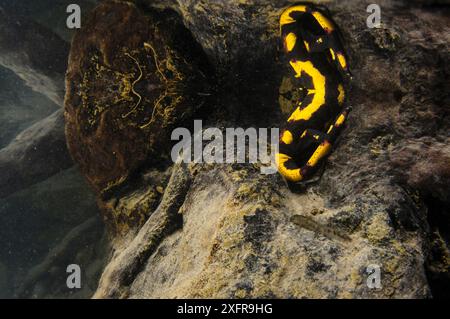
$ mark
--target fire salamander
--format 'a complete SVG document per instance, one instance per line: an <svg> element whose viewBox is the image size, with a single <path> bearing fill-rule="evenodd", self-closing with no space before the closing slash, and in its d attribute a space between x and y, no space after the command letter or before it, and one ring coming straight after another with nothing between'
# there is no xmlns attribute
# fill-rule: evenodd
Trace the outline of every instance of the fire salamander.
<svg viewBox="0 0 450 319"><path fill-rule="evenodd" d="M342 45L342 36L336 25L324 11L311 4L297 4L286 9L282 14L279 22L284 51L295 76L295 80L306 94L298 104L288 120L280 135L280 148L276 158L278 169L280 173L288 182L293 183L303 182L311 176L331 151L332 145L344 123L351 108L344 108L346 96L345 88L347 81L351 76L347 63L347 58Z"/></svg>

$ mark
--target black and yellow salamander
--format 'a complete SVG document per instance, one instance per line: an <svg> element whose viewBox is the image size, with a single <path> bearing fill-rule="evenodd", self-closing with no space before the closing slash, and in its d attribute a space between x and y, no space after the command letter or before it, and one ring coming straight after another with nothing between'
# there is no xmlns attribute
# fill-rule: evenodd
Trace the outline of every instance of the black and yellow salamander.
<svg viewBox="0 0 450 319"><path fill-rule="evenodd" d="M296 83L306 92L305 97L295 107L280 135L279 152L275 155L279 173L289 182L294 183L302 182L309 178L320 165L330 152L334 142L350 110L344 107L346 97L345 84L351 76L347 63L347 57L343 49L341 33L331 18L315 5L303 3L291 6L282 13L279 22L284 51L294 74Z"/></svg>

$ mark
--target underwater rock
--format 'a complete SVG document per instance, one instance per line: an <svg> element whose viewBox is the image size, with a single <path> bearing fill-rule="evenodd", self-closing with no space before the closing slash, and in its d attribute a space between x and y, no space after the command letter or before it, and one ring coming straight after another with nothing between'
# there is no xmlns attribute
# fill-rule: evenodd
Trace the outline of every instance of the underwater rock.
<svg viewBox="0 0 450 319"><path fill-rule="evenodd" d="M274 1L266 0L248 0L244 1L228 0L213 3L207 0L181 0L177 1L151 0L145 0L141 2L164 8L170 7L179 13L187 27L202 46L209 58L213 61L218 73L228 72L228 76L235 72L234 78L242 77L251 78L257 71L261 77L265 68L269 70L274 67L274 61L267 63L269 58L275 59L277 51L279 26L276 22L283 9L293 3L287 0ZM268 72L267 77L271 77Z"/></svg>
<svg viewBox="0 0 450 319"><path fill-rule="evenodd" d="M95 196L76 167L72 167L43 181L15 193L6 198L0 200L0 240L2 244L0 248L0 258L8 270L8 278L5 288L9 297L64 298L70 297L83 298L89 298L95 290L103 267L109 253L109 247L104 225L95 201ZM69 290L65 284L67 265L77 263L82 267L83 288L79 290Z"/></svg>
<svg viewBox="0 0 450 319"><path fill-rule="evenodd" d="M2 89L0 92L0 125L2 129L0 131L0 149L8 145L14 137L34 123L50 115L61 108L43 95L34 91L26 85L24 81L9 69L5 68L0 65L0 86Z"/></svg>
<svg viewBox="0 0 450 319"><path fill-rule="evenodd" d="M414 189L420 190L423 194L432 196L444 202L450 203L450 195L448 189L450 182L450 140L438 141L434 141L429 138L421 138L416 140L411 140L395 149L390 153L390 158L397 170L397 174L402 181Z"/></svg>
<svg viewBox="0 0 450 319"><path fill-rule="evenodd" d="M21 284L16 293L19 298L47 298L69 296L72 298L81 298L92 295L96 288L95 286L109 251L104 234L104 228L100 225L101 221L98 216L94 216L70 230L64 238L54 247L49 252L42 262L30 269ZM82 270L83 282L82 289L73 291L60 283L60 278L67 276L66 267L71 264L78 264Z"/></svg>
<svg viewBox="0 0 450 319"><path fill-rule="evenodd" d="M171 167L165 171L161 171L157 168L147 170L144 176L140 180L121 192L106 199L99 199L97 202L102 214L107 227L112 235L110 238L113 246L119 246L135 237L141 227L155 210L160 202L164 191L161 186L166 184L170 176Z"/></svg>
<svg viewBox="0 0 450 319"><path fill-rule="evenodd" d="M98 298L127 297L129 293L128 287L143 267L143 261L147 260L159 246L163 239L181 227L181 217L179 214L179 210L183 203L192 181L192 177L186 165L182 164L178 164L173 167L172 175L159 205L133 239L129 240L126 244L122 243L123 250L117 253L113 259L108 265L102 275L99 286L93 298ZM121 246L115 245L116 248Z"/></svg>
<svg viewBox="0 0 450 319"><path fill-rule="evenodd" d="M42 93L58 105L62 106L64 97L64 77L67 65L67 58L69 49L69 45L57 35L50 30L35 22L30 19L9 14L0 7L0 64L5 67L10 69L25 81L27 85L37 92Z"/></svg>
<svg viewBox="0 0 450 319"><path fill-rule="evenodd" d="M48 108L39 115L50 114L46 117L36 122L27 128L24 128L27 118L33 116L34 111L26 110L27 114L20 119L13 119L21 125L14 123L1 124L6 129L13 124L23 129L15 130L20 133L0 151L0 170L3 177L0 183L0 198L41 181L73 165L66 146L64 128L63 111L54 111L63 105L64 95L64 80L69 49L69 44L52 31L29 18L15 13L9 5L5 9L0 7L0 65L12 71L28 86L36 92L33 99L27 96L27 103L45 104L43 105L33 105L32 108L41 109ZM19 113L20 110L7 111L11 114ZM3 86L7 90L14 84ZM13 105L14 109L20 105Z"/></svg>
<svg viewBox="0 0 450 319"><path fill-rule="evenodd" d="M330 207L321 193L311 190L304 194L292 194L277 175L267 176L261 175L258 169L243 165L198 167L186 194L184 189L173 203L178 203L176 213L182 220L182 226L172 222L175 231L162 233L169 225L155 227L167 220L160 211L171 202L165 201L150 218L132 242L114 256L102 276L96 297L163 298L348 298L427 297L429 292L423 266L420 237L411 237L405 242L401 235L396 235L386 213L389 203L373 205L367 196L359 202L347 202L342 206ZM370 289L367 284L367 266L378 263L383 270L383 289ZM187 184L176 169L167 189L169 194L173 192L173 185ZM353 216L350 220L356 229L348 229L344 222L336 222L343 216ZM303 216L293 221L292 216ZM315 217L312 211L321 211Z"/></svg>
<svg viewBox="0 0 450 319"><path fill-rule="evenodd" d="M100 196L105 198L133 175L143 165L168 160L170 147L170 132L174 127L183 125L187 119L191 118L203 103L203 93L207 93L209 82L206 76L205 66L207 61L202 52L177 17L170 11L156 13L151 10L141 9L128 2L105 1L96 7L73 38L66 80L65 115L66 119L66 135L70 153L91 185Z"/></svg>
<svg viewBox="0 0 450 319"><path fill-rule="evenodd" d="M353 106L347 126L328 161L321 179L299 194L291 193L278 175L262 175L254 165L194 165L189 167L189 186L180 190L179 197L173 194L178 175L182 181L186 178L175 169L161 203L130 243L118 246L100 281L95 297L149 298L187 298L191 297L218 298L422 298L445 296L449 291L438 280L448 280L448 227L434 218L448 219L448 210L442 201L448 199L450 187L446 171L449 120L447 104L449 67L448 44L444 40L448 34L448 14L420 6L407 8L403 3L383 2L382 29L366 29L366 3L360 1L332 2L327 3L347 42L354 79L348 103ZM181 0L169 2L151 1L160 8L170 7L178 12L219 71L224 82L233 82L239 72L254 67L254 74L266 74L267 66L274 65L272 77L281 81L288 73L277 61L278 16L285 2L274 5L272 1L224 1L218 2ZM368 282L370 266L381 267L381 288L371 288ZM249 100L261 91L241 88L232 93ZM164 207L176 207L179 219L173 218L170 227ZM260 110L254 113L253 124L268 116ZM271 90L284 93L292 86L284 85L282 89L274 85ZM140 198L142 192L127 192L127 198ZM247 64L239 71L239 59L245 57ZM429 199L430 193L438 195L437 202ZM228 121L225 115L217 120L219 124ZM436 160L431 165L428 161L429 155ZM168 194L176 199L171 206Z"/></svg>
<svg viewBox="0 0 450 319"><path fill-rule="evenodd" d="M34 124L23 131L12 140L9 145L0 150L0 174L2 178L0 181L0 198L3 198L19 190L23 189L52 176L67 168L71 167L73 163L67 150L64 132L64 121L63 110L60 109L48 117Z"/></svg>

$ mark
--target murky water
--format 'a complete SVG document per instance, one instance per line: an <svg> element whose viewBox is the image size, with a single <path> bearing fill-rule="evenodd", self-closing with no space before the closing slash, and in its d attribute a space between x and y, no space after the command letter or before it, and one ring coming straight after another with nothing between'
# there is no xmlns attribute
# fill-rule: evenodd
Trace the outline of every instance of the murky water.
<svg viewBox="0 0 450 319"><path fill-rule="evenodd" d="M0 197L0 298L89 298L95 290L108 253L108 242L93 193L76 167L70 167L61 171L48 178L42 178L7 196ZM35 91L12 69L2 64L0 59L0 167L7 156L1 150L11 143L19 144L13 139L25 129L45 118L63 106L57 105L44 94ZM62 38L66 43L70 41L74 31L66 28L66 6L74 1L56 0L24 0L18 1L0 0L0 11L10 17L19 16L26 21L33 21ZM78 265L80 269L80 287L68 288L67 279L72 274L67 272L67 267L72 264ZM85 14L93 7L95 1L77 1ZM29 164L19 169L38 169ZM0 171L0 180L7 178ZM0 29L0 41L2 36Z"/></svg>

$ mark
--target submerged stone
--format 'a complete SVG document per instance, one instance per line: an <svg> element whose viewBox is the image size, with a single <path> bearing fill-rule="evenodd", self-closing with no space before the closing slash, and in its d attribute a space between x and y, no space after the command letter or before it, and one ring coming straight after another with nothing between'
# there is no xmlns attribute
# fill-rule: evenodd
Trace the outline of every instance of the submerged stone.
<svg viewBox="0 0 450 319"><path fill-rule="evenodd" d="M162 159L170 146L170 131L190 118L202 103L202 97L208 83L205 79L206 67L202 52L176 15L169 11L156 13L135 7L132 3L105 2L95 8L73 40L66 79L65 115L67 140L70 152L89 182L99 195L105 196L125 181L147 161L156 163Z"/></svg>

